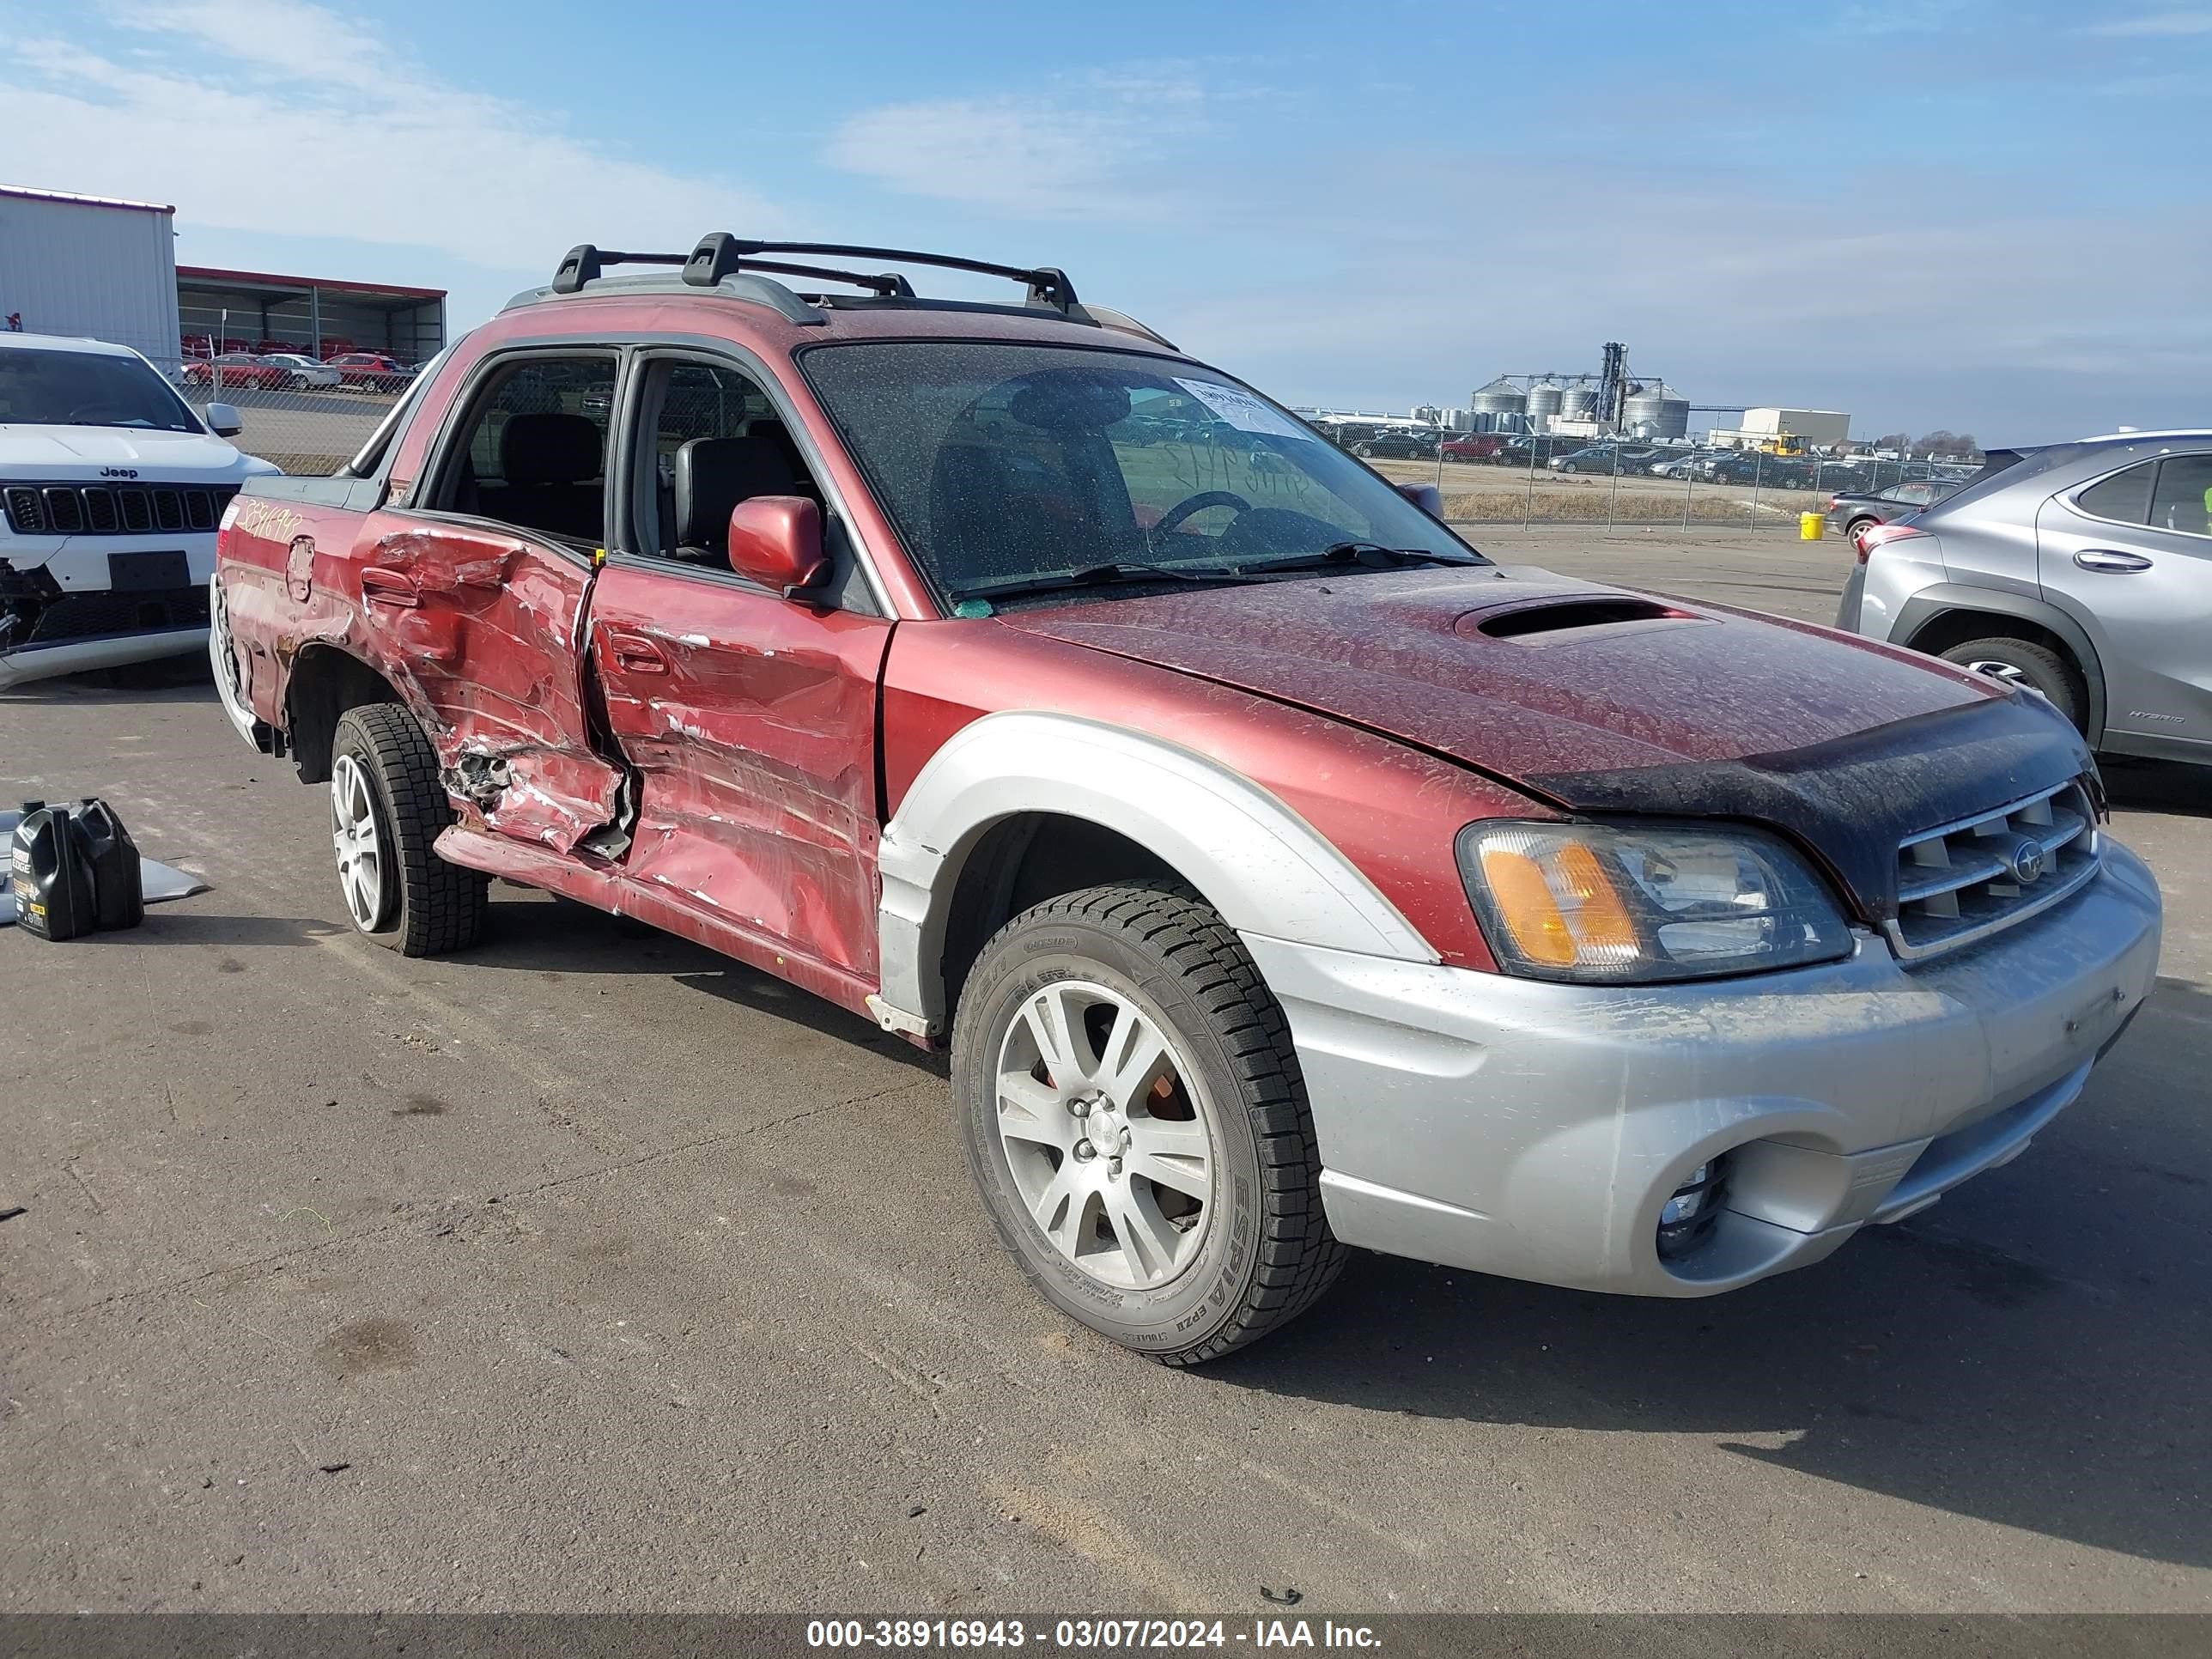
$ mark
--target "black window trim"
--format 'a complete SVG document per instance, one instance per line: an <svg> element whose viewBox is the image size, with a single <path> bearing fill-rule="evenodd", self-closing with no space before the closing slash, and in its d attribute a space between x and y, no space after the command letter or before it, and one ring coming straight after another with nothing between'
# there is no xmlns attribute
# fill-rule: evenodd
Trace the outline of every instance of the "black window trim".
<svg viewBox="0 0 2212 1659"><path fill-rule="evenodd" d="M835 533L849 550L871 609L853 605L849 593L837 606L850 614L895 619L897 614L841 494L823 462L821 447L765 362L737 343L708 337L667 335L635 337L625 343L630 362L617 405L608 499L623 503L618 513L611 512L605 558L610 564L733 587L749 593L782 597L722 566L696 564L639 550L635 522L640 481L635 475L635 458L644 448L643 423L652 371L657 364L687 362L734 370L753 384L788 431L823 499L825 538ZM622 484L617 489L611 468L621 469Z"/></svg>
<svg viewBox="0 0 2212 1659"><path fill-rule="evenodd" d="M2061 497L2075 514L2089 522L2164 535L2184 535L2199 541L2212 540L2212 536L2203 532L2169 529L2148 523L2148 513L2156 500L2164 467L2170 460L2200 457L2212 461L2212 448L2178 450L2166 449L2148 456L2138 455L2061 493ZM2112 519L2089 510L2081 499L2089 490L2137 466L2152 468L2150 489L2146 497L2146 520L2141 521Z"/></svg>
<svg viewBox="0 0 2212 1659"><path fill-rule="evenodd" d="M451 402L403 507L410 515L435 522L495 528L523 538L586 569L597 568L598 557L541 530L480 514L464 514L426 505L436 498L454 458L460 433L473 433L473 422L482 399L510 365L528 360L592 358L611 359L616 368L608 428L611 439L623 404L632 354L628 348L589 337L577 337L564 341L517 343L493 349L478 360ZM605 550L615 463L612 444L602 464L609 483L603 495L599 549Z"/></svg>

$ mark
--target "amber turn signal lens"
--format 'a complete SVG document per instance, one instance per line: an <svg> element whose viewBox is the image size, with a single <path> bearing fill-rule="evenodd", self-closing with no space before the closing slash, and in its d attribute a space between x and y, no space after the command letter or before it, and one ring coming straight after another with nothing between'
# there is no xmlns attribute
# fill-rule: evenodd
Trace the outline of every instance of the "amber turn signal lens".
<svg viewBox="0 0 2212 1659"><path fill-rule="evenodd" d="M1498 847L1486 847L1480 854L1484 876L1495 904L1522 954L1532 963L1554 969L1574 965L1577 954L1574 940L1537 861L1527 854Z"/></svg>
<svg viewBox="0 0 2212 1659"><path fill-rule="evenodd" d="M1638 934L1627 910L1595 853L1588 846L1575 842L1562 848L1558 856L1559 870L1577 903L1572 931L1583 952L1623 953L1632 957L1638 949Z"/></svg>

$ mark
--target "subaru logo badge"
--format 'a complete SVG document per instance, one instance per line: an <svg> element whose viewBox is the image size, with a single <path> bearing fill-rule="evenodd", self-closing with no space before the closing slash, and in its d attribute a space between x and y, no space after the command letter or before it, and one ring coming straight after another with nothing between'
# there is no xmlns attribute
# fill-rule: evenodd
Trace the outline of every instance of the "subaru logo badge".
<svg viewBox="0 0 2212 1659"><path fill-rule="evenodd" d="M2016 881L2022 885L2033 884L2044 873L2046 855L2040 843L2023 837L2012 850L2010 859L2011 871Z"/></svg>

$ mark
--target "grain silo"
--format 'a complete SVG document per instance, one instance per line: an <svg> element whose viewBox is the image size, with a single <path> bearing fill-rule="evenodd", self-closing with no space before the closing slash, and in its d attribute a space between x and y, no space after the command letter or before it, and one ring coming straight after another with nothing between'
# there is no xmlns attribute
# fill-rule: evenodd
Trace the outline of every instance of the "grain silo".
<svg viewBox="0 0 2212 1659"><path fill-rule="evenodd" d="M1632 433L1661 440L1680 439L1687 435L1690 406L1686 398L1662 383L1654 382L1641 386L1625 401L1623 415L1624 428Z"/></svg>
<svg viewBox="0 0 2212 1659"><path fill-rule="evenodd" d="M1501 377L1471 393L1470 406L1474 431L1494 431L1518 427L1528 412L1528 396L1507 379Z"/></svg>

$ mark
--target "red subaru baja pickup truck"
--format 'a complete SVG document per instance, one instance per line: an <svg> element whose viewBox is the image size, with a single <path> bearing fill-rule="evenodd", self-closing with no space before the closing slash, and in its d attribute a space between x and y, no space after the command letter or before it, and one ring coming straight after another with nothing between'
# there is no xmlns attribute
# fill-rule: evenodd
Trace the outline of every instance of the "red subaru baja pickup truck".
<svg viewBox="0 0 2212 1659"><path fill-rule="evenodd" d="M1204 1361L1283 1323L1320 1295L1352 1245L1560 1285L1671 1297L1718 1292L1808 1263L2009 1158L2071 1101L2154 984L2160 901L2144 866L2106 835L2097 769L2068 721L2019 687L1825 629L1500 566L1279 405L1121 315L1083 305L1065 274L882 249L746 241L717 233L688 255L619 255L588 246L428 368L359 456L335 477L252 479L225 516L210 602L216 682L240 732L330 790L338 896L360 933L411 955L469 947L497 876L647 921L792 981L950 1057L956 1112L986 1211L1029 1278L1074 1319L1164 1361ZM1024 292L1006 305L918 298L908 277L793 262L840 258L1012 279Z"/></svg>

